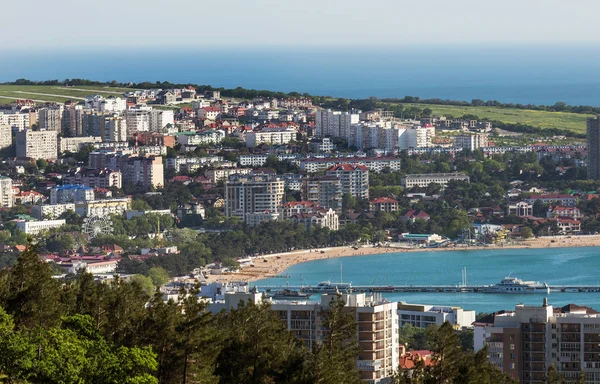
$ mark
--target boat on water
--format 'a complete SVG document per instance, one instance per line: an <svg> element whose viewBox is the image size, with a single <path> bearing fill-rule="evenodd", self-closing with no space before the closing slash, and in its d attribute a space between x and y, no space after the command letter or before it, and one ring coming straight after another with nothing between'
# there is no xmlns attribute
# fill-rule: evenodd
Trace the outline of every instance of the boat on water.
<svg viewBox="0 0 600 384"><path fill-rule="evenodd" d="M272 298L272 299L281 300L305 299L309 298L311 294L305 292L289 289L283 289L275 292L272 295L268 296Z"/></svg>
<svg viewBox="0 0 600 384"><path fill-rule="evenodd" d="M546 282L541 283L532 281L524 281L515 277L508 276L503 279L500 283L492 285L485 286L483 292L488 293L550 293L550 289Z"/></svg>
<svg viewBox="0 0 600 384"><path fill-rule="evenodd" d="M318 283L317 286L311 287L305 287L303 290L307 292L318 293L330 293L341 292L339 293L349 292L353 289L351 283L325 281L324 281Z"/></svg>

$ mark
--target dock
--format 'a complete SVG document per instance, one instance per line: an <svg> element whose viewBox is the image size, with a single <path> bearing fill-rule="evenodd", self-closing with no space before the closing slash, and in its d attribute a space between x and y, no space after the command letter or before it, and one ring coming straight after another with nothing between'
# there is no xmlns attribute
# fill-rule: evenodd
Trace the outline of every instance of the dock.
<svg viewBox="0 0 600 384"><path fill-rule="evenodd" d="M548 285L547 289L544 288L532 289L525 292L489 292L491 285L425 285L421 286L413 285L389 285L385 286L369 285L358 285L350 287L352 292L379 293L468 293L523 294L532 294L563 293L596 293L600 292L600 285ZM285 286L289 289L310 293L325 293L316 287L309 286ZM274 287L264 287L258 287L259 290L273 289Z"/></svg>

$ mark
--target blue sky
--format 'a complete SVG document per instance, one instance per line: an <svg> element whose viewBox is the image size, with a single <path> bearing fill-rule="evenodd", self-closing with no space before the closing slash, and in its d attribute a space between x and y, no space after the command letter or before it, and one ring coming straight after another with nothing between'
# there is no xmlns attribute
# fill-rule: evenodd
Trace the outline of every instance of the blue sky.
<svg viewBox="0 0 600 384"><path fill-rule="evenodd" d="M2 44L3 48L20 47L33 48L108 47L184 45L190 47L203 47L219 45L245 46L262 45L357 45L374 44L381 45L498 44L559 43L572 42L595 43L600 41L600 24L596 20L600 10L600 2L596 0L415 0L300 0L111 0L97 1L65 0L58 2L43 0L31 0L26 3L6 0L2 6L2 20L0 32L5 38Z"/></svg>

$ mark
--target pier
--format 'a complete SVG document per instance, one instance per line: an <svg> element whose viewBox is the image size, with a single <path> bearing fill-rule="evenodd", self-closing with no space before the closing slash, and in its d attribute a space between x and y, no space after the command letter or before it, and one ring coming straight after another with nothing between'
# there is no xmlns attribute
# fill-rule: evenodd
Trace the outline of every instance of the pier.
<svg viewBox="0 0 600 384"><path fill-rule="evenodd" d="M558 293L562 292L567 293L596 293L600 292L600 285L589 286L581 285L548 285L548 288L538 288L529 290L522 292L494 292L490 291L491 285L398 285L389 285L385 286L369 285L358 285L350 287L352 292L362 292L369 293L373 292L384 293L465 293L512 294L537 294ZM310 286L286 286L287 289L295 290L310 293L330 293L333 291L324 291L316 287ZM262 286L257 288L263 291L269 289L278 289L275 287L266 287Z"/></svg>

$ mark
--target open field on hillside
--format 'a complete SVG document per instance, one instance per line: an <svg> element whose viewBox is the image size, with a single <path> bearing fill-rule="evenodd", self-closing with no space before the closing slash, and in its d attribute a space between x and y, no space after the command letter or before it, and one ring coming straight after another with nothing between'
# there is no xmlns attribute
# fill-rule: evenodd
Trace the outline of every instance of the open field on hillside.
<svg viewBox="0 0 600 384"><path fill-rule="evenodd" d="M491 120L495 120L507 123L519 123L542 128L554 128L565 129L579 133L585 133L586 127L586 118L594 115L590 115L562 112L553 112L529 110L511 109L507 109L495 107L476 107L444 105L420 104L411 104L403 103L404 107L407 108L414 106L422 109L429 108L433 111L433 115L437 116L441 115L459 117L468 114L475 115L482 119L486 118Z"/></svg>
<svg viewBox="0 0 600 384"><path fill-rule="evenodd" d="M17 85L0 85L0 103L8 103L18 99L29 99L41 101L56 102L63 102L69 100L82 101L87 95L98 94L106 97L111 96L118 96L131 89L119 88L112 88L97 86L64 87L58 86L43 86L33 85L29 86Z"/></svg>

